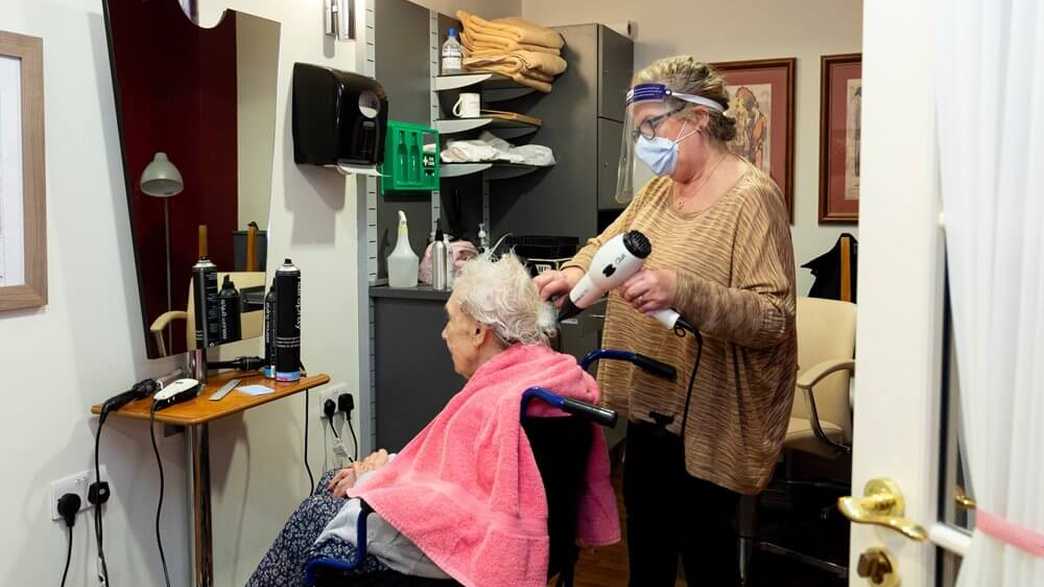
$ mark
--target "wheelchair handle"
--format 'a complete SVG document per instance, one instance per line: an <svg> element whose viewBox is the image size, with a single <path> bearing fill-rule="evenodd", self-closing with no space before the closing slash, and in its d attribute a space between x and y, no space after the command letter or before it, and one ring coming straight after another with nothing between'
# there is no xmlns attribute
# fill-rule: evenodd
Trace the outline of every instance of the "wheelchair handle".
<svg viewBox="0 0 1044 587"><path fill-rule="evenodd" d="M636 365L643 370L653 375L674 382L678 379L675 367L639 353L610 349L599 349L589 353L581 360L580 365L586 371L591 364L601 359L626 361Z"/></svg>
<svg viewBox="0 0 1044 587"><path fill-rule="evenodd" d="M613 427L617 424L618 415L615 411L578 400L563 397L544 388L538 387L532 387L525 391L522 398L520 420L525 419L529 402L533 399L537 398L569 414L586 418L604 426Z"/></svg>

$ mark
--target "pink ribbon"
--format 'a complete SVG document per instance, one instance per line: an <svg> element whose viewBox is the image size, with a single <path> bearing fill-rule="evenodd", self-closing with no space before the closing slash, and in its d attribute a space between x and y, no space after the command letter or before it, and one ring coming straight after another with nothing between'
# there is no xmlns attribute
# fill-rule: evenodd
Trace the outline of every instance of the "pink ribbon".
<svg viewBox="0 0 1044 587"><path fill-rule="evenodd" d="M1011 522L1004 518L980 509L976 509L976 524L975 529L984 533L996 539L1025 551L1037 557L1044 558L1044 534L1023 526Z"/></svg>

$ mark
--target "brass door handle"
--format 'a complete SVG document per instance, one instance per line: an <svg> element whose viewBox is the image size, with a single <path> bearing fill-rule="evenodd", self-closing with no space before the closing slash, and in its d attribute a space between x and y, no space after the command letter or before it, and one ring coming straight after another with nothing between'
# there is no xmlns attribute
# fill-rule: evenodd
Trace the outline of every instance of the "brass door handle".
<svg viewBox="0 0 1044 587"><path fill-rule="evenodd" d="M927 531L920 525L904 517L905 511L905 501L897 485L893 480L881 478L870 480L865 487L863 497L852 496L840 498L838 502L838 509L853 523L876 525L892 529L915 541L921 542L928 539Z"/></svg>
<svg viewBox="0 0 1044 587"><path fill-rule="evenodd" d="M955 503L962 508L968 510L974 510L977 506L977 502L972 498L967 495L963 487L957 486L955 492Z"/></svg>

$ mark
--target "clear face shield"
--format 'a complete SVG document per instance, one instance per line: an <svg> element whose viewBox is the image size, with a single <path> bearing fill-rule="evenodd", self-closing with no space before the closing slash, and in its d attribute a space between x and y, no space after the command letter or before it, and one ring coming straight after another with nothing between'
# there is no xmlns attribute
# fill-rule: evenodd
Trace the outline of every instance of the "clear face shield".
<svg viewBox="0 0 1044 587"><path fill-rule="evenodd" d="M619 203L626 203L634 199L636 162L640 158L657 174L662 173L667 163L661 158L669 155L668 151L676 137L663 137L660 131L663 122L693 105L703 106L717 112L724 112L725 107L713 100L697 95L674 92L664 84L649 83L635 85L627 94L618 172L616 199Z"/></svg>

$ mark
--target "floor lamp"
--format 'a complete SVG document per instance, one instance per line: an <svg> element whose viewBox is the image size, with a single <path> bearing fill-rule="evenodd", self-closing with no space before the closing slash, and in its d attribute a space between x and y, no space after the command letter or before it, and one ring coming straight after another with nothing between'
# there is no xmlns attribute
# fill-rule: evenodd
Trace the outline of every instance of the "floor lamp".
<svg viewBox="0 0 1044 587"><path fill-rule="evenodd" d="M184 188L182 176L177 167L170 161L164 152L156 152L152 161L143 170L139 183L140 188L145 195L163 199L164 215L166 266L166 285L167 311L172 311L171 254L170 227L169 214L169 202L170 198L182 192ZM167 332L168 342L173 346L172 331L172 326L168 325Z"/></svg>

